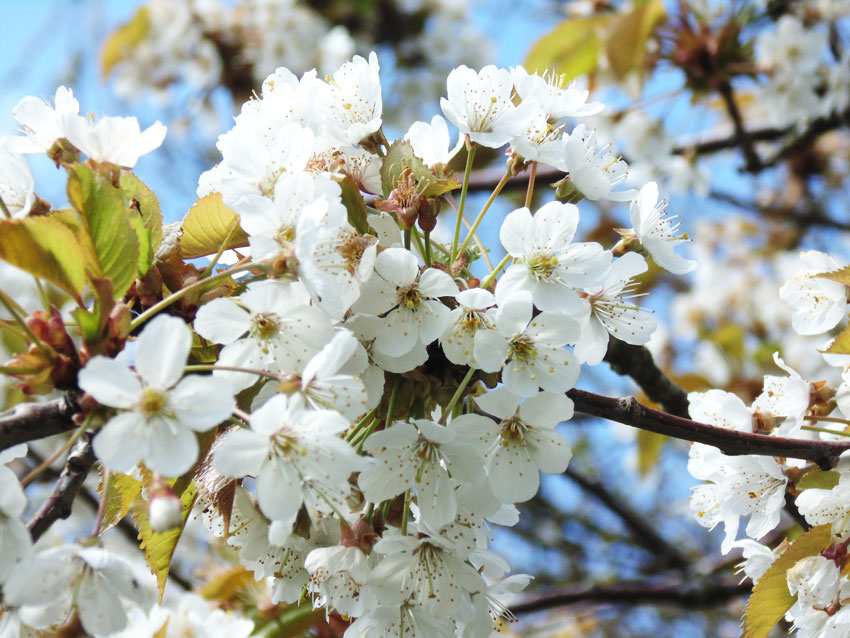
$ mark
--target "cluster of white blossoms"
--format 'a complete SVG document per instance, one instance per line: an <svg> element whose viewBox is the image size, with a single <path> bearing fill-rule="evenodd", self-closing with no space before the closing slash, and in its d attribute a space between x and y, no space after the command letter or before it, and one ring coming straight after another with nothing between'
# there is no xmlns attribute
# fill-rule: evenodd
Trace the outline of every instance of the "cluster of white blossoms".
<svg viewBox="0 0 850 638"><path fill-rule="evenodd" d="M847 603L850 586L845 570L850 529L850 455L842 454L834 469L824 472L801 460L760 456L727 456L711 446L695 444L691 447L688 468L693 477L706 482L692 490L691 511L700 524L711 529L722 522L726 532L721 548L724 553L738 547L744 550L743 570L756 583L787 547L786 543L773 550L757 542L779 526L781 512L790 501L809 526L828 528L826 545L786 568L788 591L797 599L786 615L801 637L844 637L850 627L850 607ZM691 418L730 430L801 440L824 441L844 441L850 424L850 364L846 355L824 352L820 366L840 370L840 383L810 382L774 353L774 363L786 373L781 376L765 375L763 392L748 406L732 393L716 390L689 394ZM791 325L800 336L822 335L833 330L848 314L847 289L842 276L844 269L833 257L817 251L805 251L798 256L797 272L779 290L779 296L791 307ZM742 519L748 517L743 538L738 539ZM822 478L809 479L809 472L821 472Z"/></svg>
<svg viewBox="0 0 850 638"><path fill-rule="evenodd" d="M763 32L756 41L756 61L762 71L768 75L768 81L758 86L758 103L765 107L771 120L778 125L802 125L813 119L843 113L850 107L850 56L846 51L837 60L830 51L829 34L813 26L807 26L802 19L792 14L785 14L776 22L774 30Z"/></svg>
<svg viewBox="0 0 850 638"><path fill-rule="evenodd" d="M305 598L352 621L345 636L488 636L503 607L495 599L525 587L528 577L507 575L508 563L488 549L489 526L517 523L517 504L535 496L542 473L563 473L571 458L570 444L555 428L572 417L573 403L564 393L576 385L582 364L600 364L612 335L630 344L646 344L656 327L655 318L637 305L637 278L648 269L647 257L674 273L687 273L696 265L673 252L681 242L652 182L637 190L622 190L627 165L608 147L596 147L594 131L571 121L602 110L585 91L521 69L459 68L450 73L443 111L473 155L475 144L495 148L508 144L510 166L544 161L568 173L559 188L563 200L511 212L502 223L500 238L506 259L480 281L470 272L478 253L457 235L451 248L432 241L434 191L460 187L447 165L462 143L452 146L448 125L442 117L412 125L404 140L390 144L382 132L382 92L377 55L348 61L323 81L313 70L299 78L283 67L264 81L262 96L245 104L230 131L218 138L222 161L199 178L198 196L217 194L239 217L254 273L225 295L200 305L191 328L182 318L157 315L117 357L91 356L78 375L79 386L107 415L93 438L94 453L107 471L137 475L139 464L162 477L179 477L203 460L196 434L218 429L203 485L240 481L231 513L218 515L213 494L200 492L209 528L237 550L240 563L269 584L272 603L297 603ZM123 599L140 603L125 570L100 549L64 548L60 557L69 585L61 609L41 614L48 590L31 586L36 573L18 573L13 565L34 550L30 564L49 564L57 551L21 543L21 495L11 490L0 511L10 533L0 535L0 577L10 571L2 603L19 626L43 627L75 609L89 633L109 633L124 624ZM91 122L88 131L100 145L87 145L64 123L79 116L69 91L59 90L55 109L37 100L21 103L44 113L21 121L28 128L26 142L47 151L62 137L94 159L130 166L153 142L151 132L103 139ZM628 202L632 225L611 250L592 242L574 242L584 197ZM194 345L216 353L210 362L186 376ZM366 208L362 193L377 196L376 207L396 214Z"/></svg>

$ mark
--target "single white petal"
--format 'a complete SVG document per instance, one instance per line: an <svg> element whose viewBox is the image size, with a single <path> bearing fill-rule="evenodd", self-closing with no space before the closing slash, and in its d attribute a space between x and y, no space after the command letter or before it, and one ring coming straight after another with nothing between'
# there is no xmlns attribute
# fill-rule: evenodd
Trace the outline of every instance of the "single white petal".
<svg viewBox="0 0 850 638"><path fill-rule="evenodd" d="M182 376L192 344L192 334L189 328L181 319L167 315L159 315L146 325L138 341L135 356L135 366L138 373L147 384L159 390L164 390L174 386Z"/></svg>
<svg viewBox="0 0 850 638"><path fill-rule="evenodd" d="M142 386L137 376L124 364L106 357L98 355L88 361L86 365L78 374L78 383L81 389L87 392L100 403L107 406L128 409L132 408L140 400L142 393Z"/></svg>

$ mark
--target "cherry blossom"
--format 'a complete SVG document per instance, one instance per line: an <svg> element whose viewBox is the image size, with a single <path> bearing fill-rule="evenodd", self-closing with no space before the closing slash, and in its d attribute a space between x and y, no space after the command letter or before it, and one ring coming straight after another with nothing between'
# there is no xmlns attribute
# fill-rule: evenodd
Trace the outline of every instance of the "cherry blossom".
<svg viewBox="0 0 850 638"><path fill-rule="evenodd" d="M96 454L108 468L126 473L142 461L153 471L166 476L179 476L191 468L197 459L198 447L194 432L208 430L227 418L235 406L233 396L226 381L207 376L191 375L182 378L192 341L191 332L184 322L174 317L162 316L151 321L137 341L133 371L124 363L101 356L92 358L79 374L79 386L100 403L121 410L118 415L111 418L95 437L93 443Z"/></svg>
<svg viewBox="0 0 850 638"><path fill-rule="evenodd" d="M693 271L697 265L695 261L686 259L673 252L676 246L687 241L686 237L674 235L679 227L679 223L671 223L672 219L665 214L665 203L658 201L658 189L655 182L649 182L642 187L637 196L630 204L630 215L636 237L658 265L675 274L680 275Z"/></svg>

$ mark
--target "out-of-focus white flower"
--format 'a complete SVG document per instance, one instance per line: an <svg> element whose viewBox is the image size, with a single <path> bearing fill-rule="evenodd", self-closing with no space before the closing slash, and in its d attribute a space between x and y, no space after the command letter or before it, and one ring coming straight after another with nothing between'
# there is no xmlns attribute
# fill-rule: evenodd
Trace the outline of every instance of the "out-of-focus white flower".
<svg viewBox="0 0 850 638"><path fill-rule="evenodd" d="M126 168L133 168L141 156L159 147L166 136L166 127L158 121L142 132L136 117L104 117L95 122L83 117L72 114L65 114L62 119L65 135L69 141L92 160L100 162L110 162Z"/></svg>
<svg viewBox="0 0 850 638"><path fill-rule="evenodd" d="M21 218L27 215L35 202L34 181L28 162L22 154L6 150L0 146L0 196L13 218Z"/></svg>
<svg viewBox="0 0 850 638"><path fill-rule="evenodd" d="M817 251L805 251L800 253L802 268L800 272L785 283L780 290L780 298L794 309L791 319L794 330L800 335L811 335L823 333L835 327L847 315L847 294L844 284L817 276L820 274L838 270L842 267L837 261L827 254Z"/></svg>

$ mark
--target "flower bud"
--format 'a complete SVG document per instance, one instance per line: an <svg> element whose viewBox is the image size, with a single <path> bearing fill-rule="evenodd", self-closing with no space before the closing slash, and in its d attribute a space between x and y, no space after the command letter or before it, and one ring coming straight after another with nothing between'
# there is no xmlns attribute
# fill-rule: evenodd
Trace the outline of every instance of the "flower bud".
<svg viewBox="0 0 850 638"><path fill-rule="evenodd" d="M148 517L151 528L155 533L162 533L180 526L182 522L182 503L173 492L170 486L160 478L156 477L149 493Z"/></svg>

